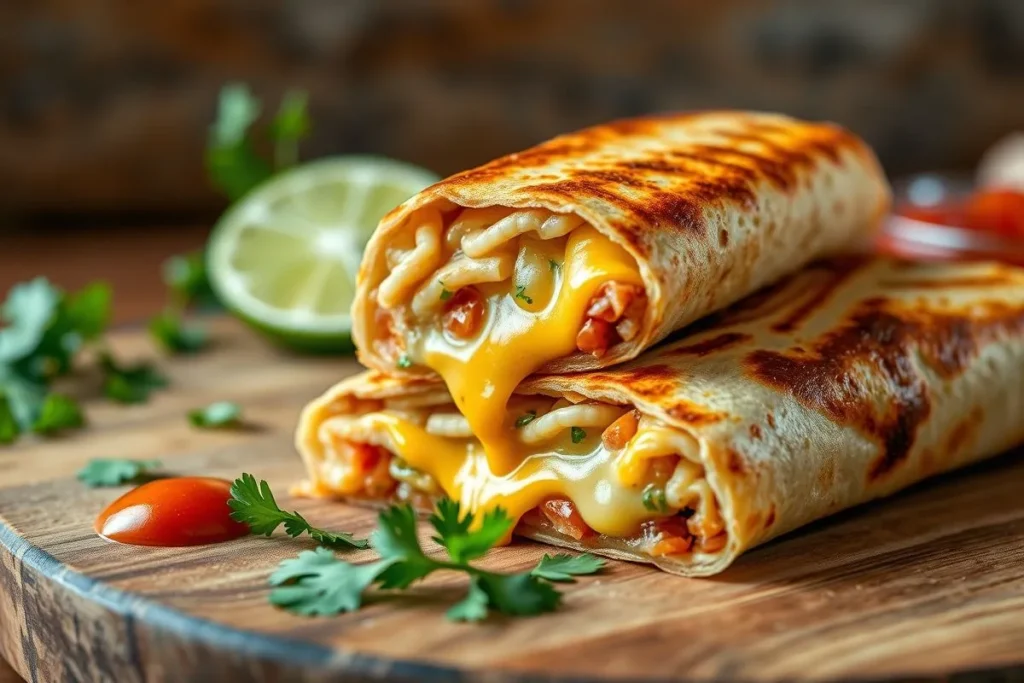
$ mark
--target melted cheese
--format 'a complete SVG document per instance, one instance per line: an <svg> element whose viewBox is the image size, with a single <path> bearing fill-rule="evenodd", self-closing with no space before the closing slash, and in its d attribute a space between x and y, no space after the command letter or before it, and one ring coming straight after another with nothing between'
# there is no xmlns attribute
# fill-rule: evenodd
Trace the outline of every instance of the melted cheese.
<svg viewBox="0 0 1024 683"><path fill-rule="evenodd" d="M487 311L484 326L477 338L467 343L453 339L435 324L409 343L413 358L440 373L486 455L487 472L500 477L537 466L522 458L523 448L515 429L514 418L508 419L506 407L514 389L523 379L547 363L575 352L577 335L585 319L586 310L598 287L608 281L642 285L635 261L625 251L588 225L573 230L566 238L547 240L522 237L513 279L479 287L486 298ZM473 510L484 505L484 494L478 494ZM559 468L579 480L578 464L571 471ZM501 489L492 487L486 491L501 498ZM468 458L469 462L479 469L479 458Z"/></svg>
<svg viewBox="0 0 1024 683"><path fill-rule="evenodd" d="M450 497L460 501L464 508L480 513L501 505L515 521L550 498L566 498L572 501L585 522L598 533L625 538L636 533L643 522L658 516L643 505L642 486L626 486L618 478L617 454L604 449L599 431L593 430L578 444L573 444L568 433L550 443L547 451L527 456L506 474L494 473L479 442L473 439L459 439L436 436L397 413L385 411L354 418L346 432L374 434L376 442L384 444L411 467L431 475Z"/></svg>

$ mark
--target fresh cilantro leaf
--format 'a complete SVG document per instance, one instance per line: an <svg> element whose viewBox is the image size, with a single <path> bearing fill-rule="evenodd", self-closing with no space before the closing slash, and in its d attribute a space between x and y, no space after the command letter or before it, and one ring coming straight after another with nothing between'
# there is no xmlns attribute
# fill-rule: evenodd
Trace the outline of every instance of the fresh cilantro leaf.
<svg viewBox="0 0 1024 683"><path fill-rule="evenodd" d="M642 502L646 510L656 512L666 512L669 510L664 490L663 488L653 483L649 483L643 490L642 495Z"/></svg>
<svg viewBox="0 0 1024 683"><path fill-rule="evenodd" d="M249 129L259 116L261 106L244 84L229 84L223 88L220 94L216 119L211 129L206 158L207 172L213 184L220 189L234 202L254 187L270 177L274 173L269 164L255 152L248 137Z"/></svg>
<svg viewBox="0 0 1024 683"><path fill-rule="evenodd" d="M512 521L503 509L498 508L483 515L478 526L470 513L461 517L459 503L442 499L430 521L438 535L433 538L447 549L450 561L437 560L425 555L418 539L416 513L410 505L393 506L379 513L377 530L371 535L371 544L381 557L380 561L358 565L343 562L322 548L283 562L269 580L276 588L269 597L272 603L300 614L323 615L358 609L367 590L375 584L382 589L402 589L438 570L461 571L470 577L467 596L447 611L447 618L458 621L480 621L493 609L509 615L531 615L556 609L562 597L550 581L573 581L573 576L598 571L604 562L590 556L546 556L532 573L502 574L479 569L469 564L470 560L481 556L511 530ZM271 533L280 522L273 516L281 514L268 488L262 492L251 475L244 475L231 490L236 499L235 488L247 490L244 496L262 499L260 515L273 517L259 528ZM236 500L229 502L237 512Z"/></svg>
<svg viewBox="0 0 1024 683"><path fill-rule="evenodd" d="M189 411L188 418L192 425L201 428L215 428L236 427L241 423L241 408L238 404L228 401L218 401L201 408Z"/></svg>
<svg viewBox="0 0 1024 683"><path fill-rule="evenodd" d="M443 281L439 280L438 282L440 283L443 289L440 295L440 300L445 301L449 300L453 296L453 292L447 289Z"/></svg>
<svg viewBox="0 0 1024 683"><path fill-rule="evenodd" d="M292 537L307 533L319 543L336 547L348 547L362 549L368 547L367 541L346 533L335 533L313 527L297 512L286 512L279 507L268 483L263 480L258 482L252 474L245 473L234 481L230 490L231 498L227 505L232 509L231 518L250 527L251 533L258 535L269 536L283 523L285 533Z"/></svg>
<svg viewBox="0 0 1024 683"><path fill-rule="evenodd" d="M358 539L353 534L345 532L333 532L310 526L307 530L311 538L319 544L333 548L345 548L364 549L369 547L369 542L365 539Z"/></svg>
<svg viewBox="0 0 1024 683"><path fill-rule="evenodd" d="M271 603L302 615L311 616L333 615L342 612L358 610L362 603L362 594L395 560L386 560L363 564L352 564L339 560L328 549L320 547L313 551L303 551L297 557L283 561L270 578L270 584L278 587L270 593L269 599Z"/></svg>
<svg viewBox="0 0 1024 683"><path fill-rule="evenodd" d="M574 556L563 553L552 555L545 554L538 565L530 572L533 576L555 582L575 582L574 576L593 574L601 570L606 564L605 560L590 554L583 554Z"/></svg>
<svg viewBox="0 0 1024 683"><path fill-rule="evenodd" d="M194 252L172 256L163 263L163 281L170 291L175 304L180 307L195 305L206 308L214 308L218 306L218 302L208 278L204 252L200 250Z"/></svg>
<svg viewBox="0 0 1024 683"><path fill-rule="evenodd" d="M432 539L445 547L452 561L459 564L464 564L483 555L509 533L513 523L503 508L496 508L485 513L478 528L472 531L474 515L467 513L464 518L459 519L460 511L459 503L448 499L443 499L438 503L436 511L428 520L439 534Z"/></svg>
<svg viewBox="0 0 1024 683"><path fill-rule="evenodd" d="M383 558L397 560L380 577L381 587L404 589L417 580L425 577L441 566L424 554L419 544L416 529L416 513L409 504L391 507L381 512L378 519L378 529L371 534L370 541L372 546Z"/></svg>
<svg viewBox="0 0 1024 683"><path fill-rule="evenodd" d="M44 383L56 376L65 374L71 369L75 355L81 348L84 342L94 340L102 333L110 318L111 293L109 286L103 283L94 283L75 293L65 294L56 289L59 300L42 335L30 353L16 364L20 373Z"/></svg>
<svg viewBox="0 0 1024 683"><path fill-rule="evenodd" d="M435 510L428 519L430 523L438 534L431 539L440 545L448 547L448 543L455 538L469 533L474 517L470 514L460 517L461 511L460 503L450 498L445 497L437 501Z"/></svg>
<svg viewBox="0 0 1024 683"><path fill-rule="evenodd" d="M39 413L32 426L33 431L39 434L52 434L65 429L81 427L85 421L78 403L69 397L60 394L52 393L44 398Z"/></svg>
<svg viewBox="0 0 1024 683"><path fill-rule="evenodd" d="M6 322L6 326L0 329L0 363L12 363L23 359L32 353L39 346L48 327L57 312L61 297L60 292L44 278L37 278L31 281L15 285L10 291L0 311L0 321Z"/></svg>
<svg viewBox="0 0 1024 683"><path fill-rule="evenodd" d="M5 394L0 393L0 444L9 444L14 442L19 435L21 430L10 406L9 400Z"/></svg>
<svg viewBox="0 0 1024 683"><path fill-rule="evenodd" d="M278 171L287 168L296 164L298 160L298 142L307 137L311 129L311 125L307 110L307 93L300 91L290 91L285 94L275 117L271 124L270 135L275 143L275 164Z"/></svg>
<svg viewBox="0 0 1024 683"><path fill-rule="evenodd" d="M406 369L412 366L412 360L407 354L403 354L397 359L396 366L401 369Z"/></svg>
<svg viewBox="0 0 1024 683"><path fill-rule="evenodd" d="M556 272L560 269L561 265L559 262L553 259L549 259L549 266L552 273Z"/></svg>
<svg viewBox="0 0 1024 683"><path fill-rule="evenodd" d="M510 574L479 573L479 586L487 595L491 606L504 614L526 616L554 610L558 605L562 596L551 584L528 573Z"/></svg>
<svg viewBox="0 0 1024 683"><path fill-rule="evenodd" d="M260 117L260 103L252 94L246 84L232 83L223 87L219 96L217 116L211 130L212 141L220 145L235 145L245 141L250 126Z"/></svg>
<svg viewBox="0 0 1024 683"><path fill-rule="evenodd" d="M152 337L164 348L170 352L192 353L201 349L207 344L208 336L205 329L184 324L179 315L173 311L167 309L150 320L148 327Z"/></svg>
<svg viewBox="0 0 1024 683"><path fill-rule="evenodd" d="M70 326L84 341L92 341L98 338L105 330L110 322L112 307L112 291L109 284L102 282L93 282L77 292L67 295L64 302L63 313L69 321Z"/></svg>
<svg viewBox="0 0 1024 683"><path fill-rule="evenodd" d="M488 594L480 586L478 577L474 576L470 580L469 590L465 598L451 607L445 614L448 619L454 621L469 621L474 622L484 620L488 613L490 600Z"/></svg>
<svg viewBox="0 0 1024 683"><path fill-rule="evenodd" d="M92 459L77 473L77 478L89 487L110 487L141 480L151 475L152 471L161 467L161 463L155 460L105 459Z"/></svg>
<svg viewBox="0 0 1024 683"><path fill-rule="evenodd" d="M11 367L0 364L0 392L6 399L8 409L19 426L19 432L24 433L30 432L41 411L47 388L45 384L17 372Z"/></svg>
<svg viewBox="0 0 1024 683"><path fill-rule="evenodd" d="M531 410L526 413L522 415L516 420L515 425L517 429L521 428L525 426L537 418L537 414L535 410Z"/></svg>
<svg viewBox="0 0 1024 683"><path fill-rule="evenodd" d="M580 427L572 426L570 432L570 434L572 443L577 444L583 441L586 437L586 431Z"/></svg>
<svg viewBox="0 0 1024 683"><path fill-rule="evenodd" d="M525 293L525 284L516 286L514 298L524 300L528 304L533 304L533 299Z"/></svg>
<svg viewBox="0 0 1024 683"><path fill-rule="evenodd" d="M117 402L131 404L146 402L153 391L167 386L168 380L152 364L144 362L128 365L120 364L110 353L103 353L100 359L100 365L104 375L103 391L105 396Z"/></svg>

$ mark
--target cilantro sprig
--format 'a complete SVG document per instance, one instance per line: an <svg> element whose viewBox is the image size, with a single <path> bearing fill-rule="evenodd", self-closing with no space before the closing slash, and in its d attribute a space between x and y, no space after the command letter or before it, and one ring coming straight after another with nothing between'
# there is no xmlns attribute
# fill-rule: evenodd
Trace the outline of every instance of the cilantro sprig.
<svg viewBox="0 0 1024 683"><path fill-rule="evenodd" d="M241 477L234 481L230 489L231 499L227 502L232 511L231 516L234 520L248 525L254 535L270 536L282 524L286 534L294 538L306 533L317 542L325 546L363 549L369 546L367 541L346 533L336 533L313 527L299 512L286 512L279 507L268 483L263 480L258 482L253 474L243 473Z"/></svg>
<svg viewBox="0 0 1024 683"><path fill-rule="evenodd" d="M104 374L103 391L105 396L113 401L125 404L135 404L147 402L153 391L164 388L168 385L168 379L149 362L140 362L132 364L125 364L118 361L108 352L100 355L100 367Z"/></svg>
<svg viewBox="0 0 1024 683"><path fill-rule="evenodd" d="M92 283L75 292L64 292L42 277L13 286L0 309L0 444L13 443L20 435L34 432L47 436L85 424L85 417L77 401L70 396L53 391L54 382L71 371L78 353L89 344L97 345L110 320L112 295L109 285L101 282ZM138 366L121 366L108 351L100 354L100 367L104 374L104 393L115 400L138 402L146 399L152 389L165 385L166 381L151 366L143 373ZM139 383L147 385L144 391L138 388Z"/></svg>
<svg viewBox="0 0 1024 683"><path fill-rule="evenodd" d="M529 305L533 305L533 298L526 294L525 289L526 289L525 285L516 285L515 291L514 298L523 300Z"/></svg>
<svg viewBox="0 0 1024 683"><path fill-rule="evenodd" d="M160 461L154 460L137 460L114 458L91 459L77 474L77 478L89 487L112 487L131 482L138 482L152 477L155 470L161 467Z"/></svg>
<svg viewBox="0 0 1024 683"><path fill-rule="evenodd" d="M212 183L233 201L242 197L254 187L278 172L298 163L298 143L309 135L311 127L307 111L307 95L300 91L286 92L276 115L270 124L269 135L274 147L273 164L258 153L250 131L261 115L261 104L245 84L231 83L221 89L215 121L211 128L206 158L207 171Z"/></svg>
<svg viewBox="0 0 1024 683"><path fill-rule="evenodd" d="M378 561L360 564L346 563L325 548L302 552L295 558L284 560L270 578L273 589L269 598L273 604L302 615L327 615L359 609L371 586L383 590L402 590L436 572L444 570L462 572L470 578L466 596L447 611L447 618L457 621L480 621L493 611L508 615L533 615L554 610L559 604L562 596L552 583L574 581L576 576L595 573L604 566L604 560L591 556L546 555L536 567L528 571L508 574L485 570L470 564L486 553L512 530L513 520L500 508L487 512L478 521L472 513L462 515L458 502L442 499L429 521L436 534L432 539L446 549L447 561L426 555L418 539L416 513L410 505L393 506L380 513L378 529L371 535L370 543L380 556Z"/></svg>
<svg viewBox="0 0 1024 683"><path fill-rule="evenodd" d="M239 427L242 423L242 409L238 404L228 401L216 401L204 407L190 410L188 416L190 423L196 427L209 429Z"/></svg>
<svg viewBox="0 0 1024 683"><path fill-rule="evenodd" d="M184 323L180 313L176 310L169 308L150 320L148 327L151 336L166 350L173 353L194 353L205 347L208 340L208 333L204 328Z"/></svg>

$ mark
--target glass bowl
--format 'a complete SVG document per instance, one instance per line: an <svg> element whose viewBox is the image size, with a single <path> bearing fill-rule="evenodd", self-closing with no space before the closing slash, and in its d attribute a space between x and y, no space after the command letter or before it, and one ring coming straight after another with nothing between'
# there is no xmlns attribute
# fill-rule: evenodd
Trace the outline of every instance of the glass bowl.
<svg viewBox="0 0 1024 683"><path fill-rule="evenodd" d="M875 250L881 253L916 260L957 261L987 261L996 260L1024 266L1024 240L905 216L902 212L909 209L924 210L935 209L964 201L974 188L969 177L952 174L922 174L894 184L894 210L884 223L875 243Z"/></svg>

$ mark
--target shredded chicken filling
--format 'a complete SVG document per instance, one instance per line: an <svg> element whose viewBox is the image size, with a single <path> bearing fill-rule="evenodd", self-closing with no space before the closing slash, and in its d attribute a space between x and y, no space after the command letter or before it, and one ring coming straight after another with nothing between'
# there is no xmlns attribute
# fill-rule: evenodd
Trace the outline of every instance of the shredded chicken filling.
<svg viewBox="0 0 1024 683"><path fill-rule="evenodd" d="M400 499L427 508L438 496L449 495L479 511L500 504L525 526L548 528L584 543L604 536L626 541L629 546L656 556L676 556L694 552L713 553L725 547L727 539L715 495L708 484L702 465L686 455L694 451L690 437L634 410L606 404L516 396L511 409L523 437L525 456L521 467L503 476L490 472L464 417L451 407L436 409L385 408L359 416L337 416L323 421L318 434L326 456L319 464L320 483L334 493L359 497Z"/></svg>
<svg viewBox="0 0 1024 683"><path fill-rule="evenodd" d="M513 295L524 301L542 298L543 290L552 288L540 280L552 278L564 259L565 236L586 223L575 214L559 214L541 209L513 210L501 207L461 210L446 230L442 215L434 209L419 213L413 242L405 248L394 247L385 252L389 272L376 289L376 297L382 319L377 320L376 350L391 362L397 362L409 346L407 338L418 326L434 324L440 315L445 321L444 330L455 339L468 339L479 333L482 323L480 316L467 316L463 310L473 298ZM585 306L576 340L576 349L600 358L617 343L633 340L640 332L647 303L644 288L636 283L610 281L603 284ZM522 246L550 241L562 258L549 258L540 272L522 273ZM451 317L464 321L456 326L447 322ZM466 290L472 290L468 296L452 297ZM514 282L514 287L496 287Z"/></svg>

